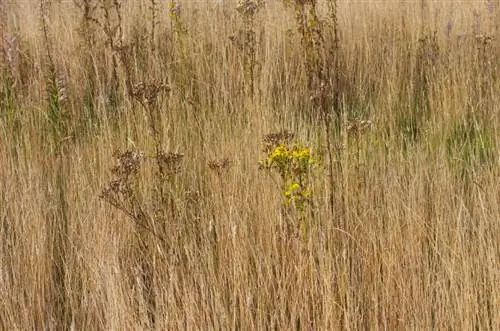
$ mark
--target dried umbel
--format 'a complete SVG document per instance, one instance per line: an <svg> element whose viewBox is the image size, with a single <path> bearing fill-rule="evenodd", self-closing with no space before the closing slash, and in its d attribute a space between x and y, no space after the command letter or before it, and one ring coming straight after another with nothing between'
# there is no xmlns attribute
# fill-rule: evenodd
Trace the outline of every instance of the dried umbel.
<svg viewBox="0 0 500 331"><path fill-rule="evenodd" d="M157 103L159 92L167 92L170 90L168 85L158 80L154 80L151 82L146 83L142 82L135 84L132 88L132 95L140 102L146 105L151 106Z"/></svg>
<svg viewBox="0 0 500 331"><path fill-rule="evenodd" d="M121 210L133 198L133 192L130 183L131 177L137 174L144 159L144 154L139 152L131 151L127 151L123 153L117 152L114 153L114 157L118 160L118 164L111 170L114 178L110 181L108 185L102 192L100 197L106 200L113 205L117 206L121 206Z"/></svg>
<svg viewBox="0 0 500 331"><path fill-rule="evenodd" d="M285 0L283 1L286 6L292 6L294 5L299 6L303 6L309 4L314 4L312 3L316 1L314 0Z"/></svg>
<svg viewBox="0 0 500 331"><path fill-rule="evenodd" d="M226 157L218 160L212 160L208 162L208 165L211 170L215 172L219 175L221 175L223 171L228 170L232 165L231 160L230 162L229 158Z"/></svg>
<svg viewBox="0 0 500 331"><path fill-rule="evenodd" d="M122 63L124 67L126 75L127 75L127 79L131 79L131 75L133 64L133 53L132 55L133 50L132 46L126 44L120 43L120 46L112 44L112 40L107 42L109 43L112 49L118 57Z"/></svg>
<svg viewBox="0 0 500 331"><path fill-rule="evenodd" d="M237 11L244 16L252 16L256 15L259 10L264 6L264 1L262 0L240 0L237 7Z"/></svg>
<svg viewBox="0 0 500 331"><path fill-rule="evenodd" d="M491 35L484 35L480 34L475 36L476 42L481 45L485 46L489 44L493 41L495 40L495 36Z"/></svg>
<svg viewBox="0 0 500 331"><path fill-rule="evenodd" d="M112 169L112 172L116 177L128 179L132 175L136 175L140 167L144 160L144 154L141 152L127 151L123 153L115 152L114 156L115 156L119 163L117 166Z"/></svg>
<svg viewBox="0 0 500 331"><path fill-rule="evenodd" d="M184 154L176 153L168 152L170 153L160 152L158 156L156 156L160 169L160 173L168 177L176 174L180 171Z"/></svg>
<svg viewBox="0 0 500 331"><path fill-rule="evenodd" d="M361 134L369 130L372 126L372 121L368 120L362 120L358 119L356 120L350 121L347 126L347 132L351 134L352 133Z"/></svg>
<svg viewBox="0 0 500 331"><path fill-rule="evenodd" d="M294 134L290 131L286 130L282 131L268 134L264 137L263 141L264 145L264 152L268 153L272 151L278 146L281 144L290 144L294 138Z"/></svg>

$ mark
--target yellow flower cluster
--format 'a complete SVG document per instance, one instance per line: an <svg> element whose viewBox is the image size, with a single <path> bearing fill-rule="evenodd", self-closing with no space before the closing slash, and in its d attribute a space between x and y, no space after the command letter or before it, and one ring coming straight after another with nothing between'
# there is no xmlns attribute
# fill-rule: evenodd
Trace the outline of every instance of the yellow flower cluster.
<svg viewBox="0 0 500 331"><path fill-rule="evenodd" d="M260 163L263 166L267 168L276 168L282 175L286 175L285 173L289 171L298 174L306 172L310 166L316 163L315 159L312 156L311 150L310 148L297 145L292 145L280 144L269 154L268 158Z"/></svg>
<svg viewBox="0 0 500 331"><path fill-rule="evenodd" d="M306 202L311 198L311 192L308 188L307 174L312 166L316 164L316 159L313 157L311 149L298 144L291 144L281 143L271 150L266 159L260 162L261 167L278 172L282 178L283 182L283 194L286 200L286 205L292 205L303 212Z"/></svg>
<svg viewBox="0 0 500 331"><path fill-rule="evenodd" d="M294 205L300 209L302 209L305 202L310 198L311 194L310 190L303 187L304 186L297 182L293 182L287 189L284 193L286 200L286 205Z"/></svg>

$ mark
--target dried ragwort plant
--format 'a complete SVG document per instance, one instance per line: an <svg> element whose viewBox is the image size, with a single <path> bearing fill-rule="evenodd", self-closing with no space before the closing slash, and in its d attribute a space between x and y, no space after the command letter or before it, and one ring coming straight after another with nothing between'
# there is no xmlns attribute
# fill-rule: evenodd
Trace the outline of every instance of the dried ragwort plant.
<svg viewBox="0 0 500 331"><path fill-rule="evenodd" d="M246 83L247 91L252 98L255 93L256 83L259 71L258 72L259 65L257 58L258 45L257 34L255 30L255 21L258 13L265 5L265 0L240 0L236 9L240 15L243 21L243 29L239 34L242 40L238 40L238 48L243 51L244 63L244 74ZM236 38L230 38L235 42Z"/></svg>

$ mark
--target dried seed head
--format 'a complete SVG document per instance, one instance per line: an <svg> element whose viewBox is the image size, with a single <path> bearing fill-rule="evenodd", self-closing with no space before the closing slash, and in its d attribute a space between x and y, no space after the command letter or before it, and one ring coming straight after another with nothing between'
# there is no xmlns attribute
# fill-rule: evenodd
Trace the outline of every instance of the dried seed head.
<svg viewBox="0 0 500 331"><path fill-rule="evenodd" d="M236 8L239 13L244 16L252 16L256 15L258 11L262 8L264 4L264 0L240 0Z"/></svg>
<svg viewBox="0 0 500 331"><path fill-rule="evenodd" d="M372 121L368 120L362 120L356 119L358 120L351 121L347 126L347 132L350 133L362 134L372 127Z"/></svg>
<svg viewBox="0 0 500 331"><path fill-rule="evenodd" d="M263 141L264 145L264 152L268 153L275 149L278 145L283 144L290 144L294 138L294 134L290 131L286 130L278 132L268 134L264 137Z"/></svg>
<svg viewBox="0 0 500 331"><path fill-rule="evenodd" d="M123 153L117 152L114 153L114 157L118 160L118 165L111 169L114 179L110 181L105 189L101 193L100 197L107 200L115 205L119 205L121 201L129 199L133 193L129 181L130 177L137 174L144 159L143 153L131 151L127 151Z"/></svg>
<svg viewBox="0 0 500 331"><path fill-rule="evenodd" d="M185 154L175 153L170 153L172 152L166 153L162 152L156 157L159 163L161 173L167 176L171 176L179 172L181 168L182 161Z"/></svg>
<svg viewBox="0 0 500 331"><path fill-rule="evenodd" d="M57 89L59 101L61 104L65 102L67 99L67 81L65 76L63 75L59 75L61 76L57 79L56 86L57 84Z"/></svg>
<svg viewBox="0 0 500 331"><path fill-rule="evenodd" d="M132 72L133 64L133 60L132 47L129 45L124 45L118 46L111 43L111 45L109 45L118 56L125 68L125 71L129 73ZM116 33L112 32L107 32L113 35Z"/></svg>
<svg viewBox="0 0 500 331"><path fill-rule="evenodd" d="M185 197L188 202L195 203L199 202L200 198L201 200L201 195L199 191L191 190L189 190L185 192Z"/></svg>
<svg viewBox="0 0 500 331"><path fill-rule="evenodd" d="M115 152L114 156L116 157L119 162L117 166L112 169L112 173L118 178L126 180L132 175L135 175L138 171L141 165L144 160L144 154L141 152L127 151L123 153Z"/></svg>
<svg viewBox="0 0 500 331"><path fill-rule="evenodd" d="M475 36L476 40L478 43L483 45L484 46L488 45L490 43L494 40L495 40L495 36L491 35L482 35L480 34Z"/></svg>
<svg viewBox="0 0 500 331"><path fill-rule="evenodd" d="M136 98L142 103L149 105L147 106L152 106L157 102L159 93L161 92L165 92L170 90L168 85L158 80L153 80L152 82L146 83L142 82L135 84L132 88L132 95Z"/></svg>
<svg viewBox="0 0 500 331"><path fill-rule="evenodd" d="M220 174L222 173L222 171L229 169L232 165L232 164L228 157L217 160L212 160L208 162L208 165L210 169Z"/></svg>

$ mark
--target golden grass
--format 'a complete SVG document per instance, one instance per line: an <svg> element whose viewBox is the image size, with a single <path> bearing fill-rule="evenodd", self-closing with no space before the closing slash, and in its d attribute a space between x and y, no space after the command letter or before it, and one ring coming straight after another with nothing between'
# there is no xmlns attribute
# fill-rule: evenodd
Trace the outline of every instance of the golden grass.
<svg viewBox="0 0 500 331"><path fill-rule="evenodd" d="M314 102L314 94L335 92L308 88L308 52L298 32L294 8L271 0L246 24L234 1L183 1L180 15L171 15L167 1L77 0L73 1L0 1L0 297L0 330L48 329L105 330L181 329L306 330L500 330L500 277L500 208L498 134L500 95L499 31L500 5L499 1L338 1L339 46L329 58L333 40L325 1L318 1L317 11L322 22L321 60L329 61L339 55L339 67L328 61L324 83L338 91L340 108L333 127L317 115L326 111ZM263 138L269 133L292 130L296 139L321 159L321 166L308 173L313 194L312 206L300 215L285 206L279 176L259 169L258 161L265 158ZM99 197L113 178L111 170L117 164L115 151L141 151L147 157L129 183L137 202L131 218ZM158 92L158 103L147 104L149 94L131 93L131 84L165 82L170 90ZM170 176L160 171L159 152L184 154L179 172ZM305 216L309 225L306 238L286 229ZM98 5L92 15L102 26L85 17L76 4ZM151 4L157 6L155 32L151 34ZM255 55L254 75L248 75L249 57ZM249 49L248 32L255 32L256 43ZM369 129L356 131L357 124L371 122ZM106 27L118 27L115 34L105 33ZM339 81L332 83L335 69L340 71ZM141 218L136 207L143 208L148 217ZM251 76L256 81L252 94L249 89ZM121 21L113 5L120 4Z"/></svg>

